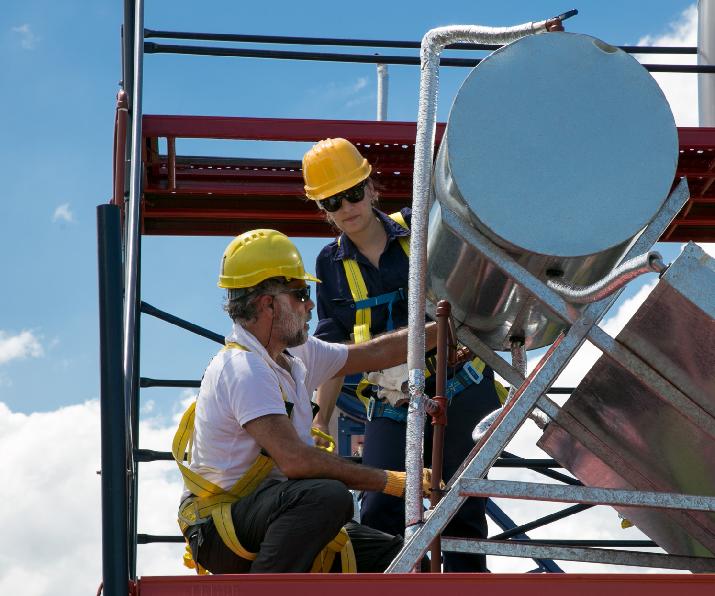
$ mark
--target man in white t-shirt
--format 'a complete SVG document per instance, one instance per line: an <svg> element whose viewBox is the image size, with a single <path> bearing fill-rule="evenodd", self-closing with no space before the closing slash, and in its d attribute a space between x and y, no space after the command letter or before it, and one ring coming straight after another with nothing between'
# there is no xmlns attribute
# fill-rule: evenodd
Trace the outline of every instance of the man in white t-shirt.
<svg viewBox="0 0 715 596"><path fill-rule="evenodd" d="M256 230L240 235L229 244L223 256L219 286L228 290L225 308L234 323L226 347L214 357L205 372L196 403L189 472L184 472L187 487L182 498L179 520L195 561L213 573L265 573L310 571L320 553L345 525L354 549L358 571L382 572L402 546L402 539L351 522L354 504L349 489L379 491L400 496L404 493L405 472L386 471L356 464L316 448L311 433L313 414L311 400L312 391L330 378L362 371L384 369L405 361L407 333L402 330L356 345L330 344L307 335L313 305L307 281L320 282L305 271L299 253L287 236L273 230ZM205 485L207 492L245 495L230 499L230 514L219 515L200 487ZM238 488L256 473L257 461L268 461L256 488ZM436 326L427 325L427 347L435 345Z"/></svg>

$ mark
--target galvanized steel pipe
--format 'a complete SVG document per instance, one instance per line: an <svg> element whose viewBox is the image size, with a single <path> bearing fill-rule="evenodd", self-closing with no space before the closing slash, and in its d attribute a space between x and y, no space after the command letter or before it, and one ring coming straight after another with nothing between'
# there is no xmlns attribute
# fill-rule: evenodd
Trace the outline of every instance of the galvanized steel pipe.
<svg viewBox="0 0 715 596"><path fill-rule="evenodd" d="M416 524L422 523L422 492L421 487L423 443L423 430L425 418L423 404L425 379L423 369L424 365L425 339L424 331L425 309L426 241L436 122L439 76L439 56L446 45L462 41L480 43L507 44L529 34L546 32L547 20L503 28L497 28L472 25L459 25L436 28L426 32L421 44L421 71L413 181L413 208L411 224L411 247L409 277L408 308L409 337L408 342L409 393L410 397L407 425L406 464L407 477L405 518L407 539L416 529Z"/></svg>
<svg viewBox="0 0 715 596"><path fill-rule="evenodd" d="M547 285L562 296L570 303L585 304L597 301L610 295L638 276L652 272L661 273L667 268L663 262L660 254L656 250L638 256L623 263L614 269L605 277L590 286L578 286L554 280L548 280Z"/></svg>
<svg viewBox="0 0 715 596"><path fill-rule="evenodd" d="M138 302L138 260L140 228L140 211L142 172L141 140L142 136L143 23L143 0L138 0L136 4L135 19L133 75L133 94L131 112L132 123L130 185L128 213L126 215L125 268L124 323L123 331L124 343L123 363L125 379L125 396L127 412L127 428L131 434L131 407L133 391L134 367L135 339L135 331Z"/></svg>
<svg viewBox="0 0 715 596"><path fill-rule="evenodd" d="M116 205L123 211L124 205L126 137L128 113L127 93L123 90L119 90L117 100L115 122L114 145L113 190L112 204Z"/></svg>
<svg viewBox="0 0 715 596"><path fill-rule="evenodd" d="M472 433L472 438L476 444L487 432L504 408L512 399L519 389L520 384L511 384L508 395L502 407L495 410L483 418L475 427ZM526 351L523 340L513 340L511 344L512 366L522 377L526 377L527 365L527 358ZM543 429L549 421L549 417L541 411L534 410L529 414L529 418L533 420L539 427Z"/></svg>
<svg viewBox="0 0 715 596"><path fill-rule="evenodd" d="M711 66L715 63L715 33L712 29L715 25L715 0L698 0L698 38L697 42L698 60L698 65ZM708 73L699 73L698 78L699 127L710 127L715 126L715 78Z"/></svg>
<svg viewBox="0 0 715 596"><path fill-rule="evenodd" d="M379 121L383 121L387 119L387 109L389 85L389 81L388 66L385 64L377 64L377 114L376 119Z"/></svg>

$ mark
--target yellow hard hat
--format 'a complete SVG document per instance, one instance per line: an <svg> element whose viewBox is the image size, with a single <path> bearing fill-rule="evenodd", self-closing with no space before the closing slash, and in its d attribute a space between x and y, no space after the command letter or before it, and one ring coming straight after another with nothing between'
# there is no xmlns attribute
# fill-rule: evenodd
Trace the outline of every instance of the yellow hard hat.
<svg viewBox="0 0 715 596"><path fill-rule="evenodd" d="M233 239L225 250L222 259L218 284L220 288L232 289L252 287L269 278L276 277L284 277L288 279L300 279L308 281L321 282L317 278L305 272L301 256L297 249L290 239L279 231L268 229L256 229L242 234Z"/></svg>
<svg viewBox="0 0 715 596"><path fill-rule="evenodd" d="M322 140L316 144L304 155L302 165L305 184L304 188L307 198L314 200L322 200L354 186L368 177L371 172L371 166L352 143L342 138Z"/></svg>

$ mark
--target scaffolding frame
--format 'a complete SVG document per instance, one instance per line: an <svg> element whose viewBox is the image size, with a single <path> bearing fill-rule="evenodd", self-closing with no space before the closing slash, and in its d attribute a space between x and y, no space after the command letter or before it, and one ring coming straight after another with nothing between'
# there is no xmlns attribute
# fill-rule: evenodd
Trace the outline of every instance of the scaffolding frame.
<svg viewBox="0 0 715 596"><path fill-rule="evenodd" d="M102 435L103 565L104 593L109 595L133 593L140 594L180 593L163 591L156 582L146 580L143 587L136 573L137 544L153 542L153 537L137 533L138 462L166 459L166 454L139 449L139 391L141 387L162 386L196 386L196 380L156 380L139 376L140 312L157 317L164 313L142 301L139 283L142 235L144 231L145 176L150 165L146 160L148 144L143 126L148 121L142 110L144 53L158 53L165 50L144 40L148 37L180 37L144 29L144 0L124 0L124 25L122 31L122 89L118 98L115 143L115 183L111 205L99 205L97 214L99 271ZM546 396L545 378L545 371L536 386L532 383L522 386L512 407L488 438L505 433L508 425L514 426L522 412L531 404L548 411L554 405ZM372 55L341 54L337 57L317 52L305 52L300 57L277 53L252 53L239 50L212 54L390 64L415 64L414 58L378 56L377 63ZM711 151L715 146L715 129L681 130L681 153ZM488 443L492 452L498 440L492 439L477 446L477 456L469 463L471 472L488 460L491 465L510 465L514 457L487 456L484 446ZM378 40L344 40L322 39L328 45L374 47L415 47L413 42L382 42ZM552 368L569 346L584 341L588 330L568 334L553 346L549 354ZM175 136L166 135L168 151L166 156L155 155L162 163L170 184L176 180ZM558 466L552 461L523 460L520 464L570 484L578 482L549 468ZM503 359L489 355L487 362L511 383L518 385L523 381ZM701 204L710 209L715 162L706 167ZM525 531L551 521L544 518L520 526L501 520L513 538L523 539ZM714 67L698 66L651 65L650 71L713 72ZM419 550L419 541L428 534L424 526L408 543L397 563L404 565L411 553ZM697 219L690 225L708 239L713 218L697 209ZM548 562L537 570L557 571L558 567L549 567L548 559L553 551L539 550L535 542L526 556ZM694 48L623 48L637 53L695 53ZM332 124L344 131L364 130L372 122L336 122ZM282 43L309 43L305 38L255 39L251 42ZM484 352L475 337L464 331L462 339L478 353ZM696 147L683 147L683 135L699 135L703 138ZM474 66L475 60L444 59L444 66ZM211 53L185 46L174 47L170 52L184 54ZM447 499L431 518L433 526L450 504ZM663 229L664 239L681 241L672 225L670 230ZM214 340L218 334L193 326L192 331ZM443 547L463 550L468 547L444 538ZM577 506L550 517L558 518L576 513ZM397 123L383 122L380 131L384 132ZM157 537L162 541L180 541L181 537ZM472 490L484 492L484 486L471 485ZM226 230L209 230L202 233L219 234ZM465 47L460 49L493 49L489 47ZM186 581L187 593L195 583ZM690 209L685 208L682 215L686 218ZM633 584L623 579L624 586ZM495 508L491 515L500 515Z"/></svg>

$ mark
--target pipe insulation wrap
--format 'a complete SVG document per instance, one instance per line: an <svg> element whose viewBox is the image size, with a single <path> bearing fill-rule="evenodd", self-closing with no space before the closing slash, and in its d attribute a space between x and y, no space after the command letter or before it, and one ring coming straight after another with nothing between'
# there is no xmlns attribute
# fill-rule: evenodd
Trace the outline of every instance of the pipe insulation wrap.
<svg viewBox="0 0 715 596"><path fill-rule="evenodd" d="M408 371L408 386L410 398L408 409L406 436L406 468L407 472L405 492L406 496L405 525L405 538L408 538L411 533L422 520L422 485L424 426L426 418L424 404L426 398L424 394L425 378L424 370L421 368ZM407 509L407 494L419 493L419 508Z"/></svg>
<svg viewBox="0 0 715 596"><path fill-rule="evenodd" d="M423 462L423 448L424 410L421 403L424 392L424 376L423 372L425 348L424 324L425 318L425 279L427 258L426 247L428 214L436 123L439 76L439 56L446 45L460 41L501 44L509 43L527 35L546 32L546 20L510 27L496 28L473 25L456 25L429 30L422 39L421 50L421 71L413 179L413 210L411 224L411 246L409 263L408 316L409 335L408 342L408 358L410 405L407 422L406 467L407 474L405 519L406 523L406 539L410 534L410 526L421 523L423 512L421 482Z"/></svg>
<svg viewBox="0 0 715 596"><path fill-rule="evenodd" d="M627 284L631 280L644 274L653 272L662 273L666 267L662 261L662 256L655 250L626 261L614 269L606 276L592 285L586 286L578 286L554 280L547 281L547 285L571 303L585 304L597 301L610 295Z"/></svg>
<svg viewBox="0 0 715 596"><path fill-rule="evenodd" d="M385 64L377 64L377 112L376 119L379 121L383 121L387 119L387 107L388 101L389 81L388 66Z"/></svg>

